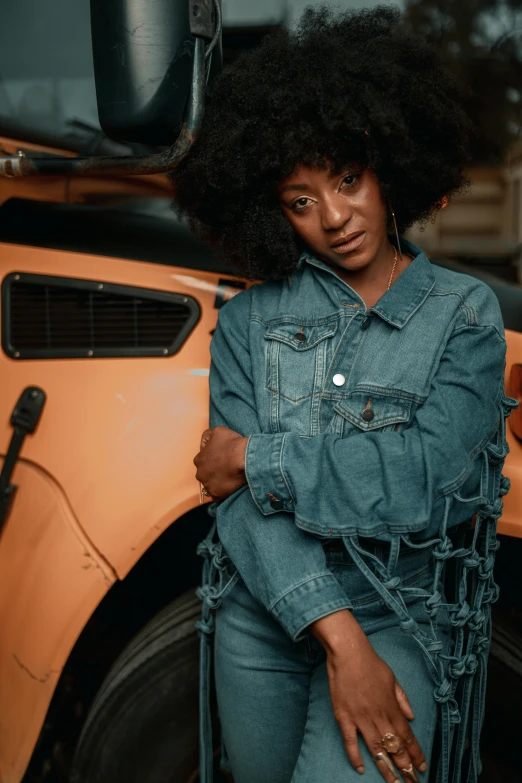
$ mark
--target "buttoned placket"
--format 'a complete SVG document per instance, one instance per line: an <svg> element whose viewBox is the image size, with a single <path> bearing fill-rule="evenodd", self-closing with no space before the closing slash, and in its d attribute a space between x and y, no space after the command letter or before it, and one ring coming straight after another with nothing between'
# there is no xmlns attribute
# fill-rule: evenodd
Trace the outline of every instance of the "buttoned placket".
<svg viewBox="0 0 522 783"><path fill-rule="evenodd" d="M393 328L402 328L433 288L434 279L429 260L414 246L403 240L407 251L414 255L414 261L400 276L393 287L387 291L371 308L366 308L364 301L354 289L324 262L307 253L303 254L300 262L308 264L315 278L339 308L339 319L342 324L347 310L354 310L355 314L340 331L340 337L335 337L333 357L329 367L318 367L318 371L323 370L324 383L322 389L316 377L314 388L322 390L312 400L311 421L311 435L317 435L329 428L331 416L327 406L322 405L325 396L331 400L345 398L350 391L350 376L360 351L364 349L364 337L369 331L376 318L387 323ZM375 417L370 397L361 412L362 419L368 423ZM326 272L333 287L329 289L321 272Z"/></svg>
<svg viewBox="0 0 522 783"><path fill-rule="evenodd" d="M350 373L372 319L372 308L366 309L364 301L353 289L332 270L310 258L309 264L328 273L334 278L333 282L338 297L339 311L339 318L341 326L340 335L337 340L329 366L324 365L326 345L322 354L317 357L316 374L324 379L322 391L312 399L310 432L313 436L325 431L330 422L331 413L322 406L325 393L329 398L336 393L340 399L346 395L350 387ZM374 417L370 403L361 415ZM316 376L314 388L318 388Z"/></svg>

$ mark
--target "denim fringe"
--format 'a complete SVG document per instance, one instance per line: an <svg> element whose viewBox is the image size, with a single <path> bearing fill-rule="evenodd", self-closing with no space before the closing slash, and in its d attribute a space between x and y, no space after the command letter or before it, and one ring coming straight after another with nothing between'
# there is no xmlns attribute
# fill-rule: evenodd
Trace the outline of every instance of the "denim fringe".
<svg viewBox="0 0 522 783"><path fill-rule="evenodd" d="M200 783L213 783L213 750L210 695L213 634L215 629L215 613L225 596L239 579L239 575L237 571L226 580L226 569L231 563L216 535L217 522L214 522L208 536L198 545L197 553L204 558L202 584L196 592L202 603L202 618L195 624L200 636L200 674L199 697L199 743ZM224 767L226 757L222 746L221 762Z"/></svg>
<svg viewBox="0 0 522 783"><path fill-rule="evenodd" d="M398 616L400 629L411 636L422 650L434 683L433 695L439 707L440 727L440 750L436 777L437 783L477 783L481 769L479 741L484 718L487 665L491 638L491 604L498 599L498 589L493 577L495 554L499 545L496 533L498 519L502 513L502 499L509 489L509 479L501 475L501 468L508 451L505 435L507 417L518 402L508 397L502 397L499 407L499 427L496 434L483 450L481 456L483 461L479 497L463 498L455 492L446 495L443 521L437 537L417 544L406 535L392 535L387 562L366 551L359 535L343 538L345 547L356 565L381 597L384 604ZM202 616L196 625L200 634L200 783L213 783L213 750L210 708L210 686L212 639L215 626L214 615L224 597L239 579L237 571L226 580L227 565L234 568L216 536L216 522L197 550L204 558L202 585L197 592L202 601ZM410 615L403 596L412 594L412 589L402 586L400 577L394 575L401 552L406 548L432 549L433 579L431 591L415 589L415 597L423 599L429 631L424 631ZM461 536L457 543L450 536L448 522L453 502L478 504L478 511L469 543ZM438 629L438 613L442 607L448 613L451 625L451 650L446 653ZM451 563L455 570L455 594L444 603L440 587ZM221 767L226 770L226 750L221 746Z"/></svg>

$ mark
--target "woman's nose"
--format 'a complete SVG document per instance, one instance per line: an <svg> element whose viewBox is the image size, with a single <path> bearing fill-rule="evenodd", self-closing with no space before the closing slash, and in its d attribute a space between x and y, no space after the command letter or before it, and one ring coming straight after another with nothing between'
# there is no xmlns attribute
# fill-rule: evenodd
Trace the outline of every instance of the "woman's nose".
<svg viewBox="0 0 522 783"><path fill-rule="evenodd" d="M341 200L334 198L323 203L323 207L321 215L322 228L326 231L333 230L337 230L345 225L351 219L351 210L345 198Z"/></svg>

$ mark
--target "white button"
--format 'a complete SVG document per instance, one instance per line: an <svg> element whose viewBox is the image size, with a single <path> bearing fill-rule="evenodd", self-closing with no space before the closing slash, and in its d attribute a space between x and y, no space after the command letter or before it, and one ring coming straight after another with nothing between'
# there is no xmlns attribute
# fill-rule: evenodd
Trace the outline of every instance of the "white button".
<svg viewBox="0 0 522 783"><path fill-rule="evenodd" d="M333 382L336 386L340 386L344 385L345 381L346 380L344 375L338 373L333 376Z"/></svg>

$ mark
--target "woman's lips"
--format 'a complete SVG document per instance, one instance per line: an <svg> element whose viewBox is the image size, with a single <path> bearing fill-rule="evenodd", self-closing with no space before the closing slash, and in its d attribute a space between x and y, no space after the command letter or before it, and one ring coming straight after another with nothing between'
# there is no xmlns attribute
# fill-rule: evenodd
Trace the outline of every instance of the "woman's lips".
<svg viewBox="0 0 522 783"><path fill-rule="evenodd" d="M348 241L340 245L337 245L331 248L335 253L340 254L344 254L352 251L358 248L362 242L365 236L365 232L362 232Z"/></svg>

